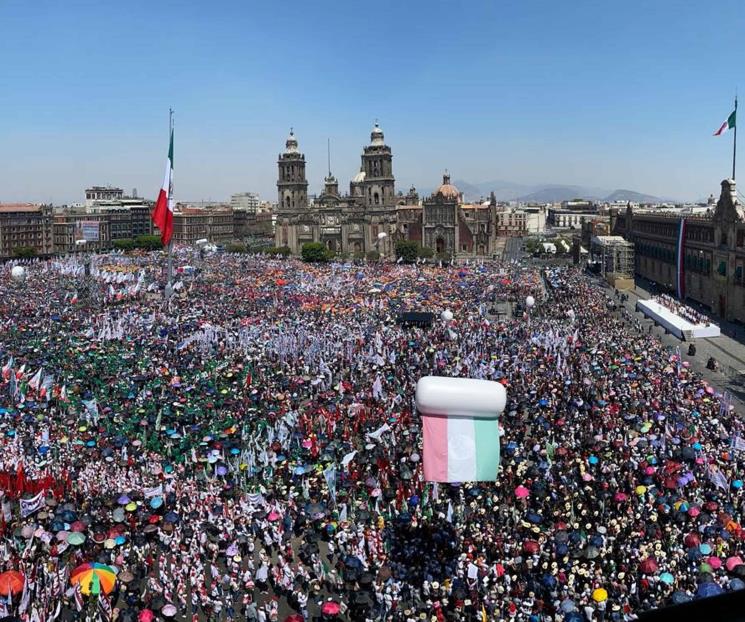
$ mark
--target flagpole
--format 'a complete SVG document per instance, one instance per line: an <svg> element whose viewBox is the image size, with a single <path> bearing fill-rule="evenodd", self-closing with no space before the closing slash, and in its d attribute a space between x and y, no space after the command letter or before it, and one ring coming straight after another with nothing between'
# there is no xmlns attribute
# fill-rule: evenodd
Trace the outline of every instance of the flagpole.
<svg viewBox="0 0 745 622"><path fill-rule="evenodd" d="M164 293L167 301L169 300L173 293L173 260L172 256L173 240L172 237L169 241L167 251L167 282ZM171 213L173 213L173 174L170 177L170 187L168 190L168 208ZM173 109L169 107L169 142L173 134L174 125L173 118Z"/></svg>
<svg viewBox="0 0 745 622"><path fill-rule="evenodd" d="M737 94L735 100L735 122L733 144L733 158L732 173L732 177L733 181L735 180L736 166L736 149L737 127L737 121L736 117L737 107Z"/></svg>

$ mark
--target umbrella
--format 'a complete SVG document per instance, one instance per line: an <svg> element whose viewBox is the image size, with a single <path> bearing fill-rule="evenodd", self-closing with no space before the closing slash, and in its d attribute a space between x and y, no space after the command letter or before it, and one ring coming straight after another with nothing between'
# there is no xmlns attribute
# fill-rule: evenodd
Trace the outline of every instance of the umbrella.
<svg viewBox="0 0 745 622"><path fill-rule="evenodd" d="M108 594L113 590L116 580L116 571L113 567L98 563L86 563L75 568L71 574L70 580L72 585L80 584L81 588L81 592L85 595L98 595L102 590L104 594Z"/></svg>
<svg viewBox="0 0 745 622"><path fill-rule="evenodd" d="M67 541L69 544L78 546L84 543L86 538L84 534L77 532L72 532L67 537Z"/></svg>
<svg viewBox="0 0 745 622"><path fill-rule="evenodd" d="M152 622L155 618L154 613L149 609L144 609L139 613L138 618L138 622Z"/></svg>
<svg viewBox="0 0 745 622"><path fill-rule="evenodd" d="M529 554L534 554L538 552L540 548L539 542L535 540L527 540L523 545L524 551Z"/></svg>
<svg viewBox="0 0 745 622"><path fill-rule="evenodd" d="M599 549L594 546L587 546L583 551L582 555L587 559L594 559L598 557L600 553Z"/></svg>
<svg viewBox="0 0 745 622"><path fill-rule="evenodd" d="M171 617L175 616L177 612L177 608L173 605L171 604L167 604L161 609L161 614L166 617Z"/></svg>
<svg viewBox="0 0 745 622"><path fill-rule="evenodd" d="M20 571L7 571L0 574L0 595L6 597L12 594L20 594L23 590L25 582L25 577Z"/></svg>
<svg viewBox="0 0 745 622"><path fill-rule="evenodd" d="M648 557L640 563L640 569L642 573L649 574L653 574L657 571L658 567L656 560L652 557Z"/></svg>
<svg viewBox="0 0 745 622"><path fill-rule="evenodd" d="M742 559L738 556L732 556L726 559L725 565L728 571L732 572L736 566L744 564Z"/></svg>
<svg viewBox="0 0 745 622"><path fill-rule="evenodd" d="M525 486L521 485L516 488L514 492L516 497L519 498L525 498L529 496L529 491Z"/></svg>
<svg viewBox="0 0 745 622"><path fill-rule="evenodd" d="M668 585L672 585L674 581L674 578L672 574L668 572L664 572L660 574L659 579L664 583Z"/></svg>
<svg viewBox="0 0 745 622"><path fill-rule="evenodd" d="M327 615L338 615L340 612L340 606L338 602L332 601L327 601L322 605L321 610L322 614Z"/></svg>
<svg viewBox="0 0 745 622"><path fill-rule="evenodd" d="M603 588L598 588L593 591L592 596L595 601L599 603L607 600L608 596L607 591Z"/></svg>
<svg viewBox="0 0 745 622"><path fill-rule="evenodd" d="M708 582L706 583L702 583L698 588L696 592L696 598L705 598L709 597L716 596L723 593L723 589L716 583L712 582Z"/></svg>

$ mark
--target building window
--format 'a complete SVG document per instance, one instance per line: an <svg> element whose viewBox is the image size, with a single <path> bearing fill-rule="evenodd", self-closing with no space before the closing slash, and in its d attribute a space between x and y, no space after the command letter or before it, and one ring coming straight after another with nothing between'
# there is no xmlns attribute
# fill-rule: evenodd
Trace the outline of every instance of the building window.
<svg viewBox="0 0 745 622"><path fill-rule="evenodd" d="M379 195L376 191L373 196L374 196L374 204L377 205L379 204Z"/></svg>

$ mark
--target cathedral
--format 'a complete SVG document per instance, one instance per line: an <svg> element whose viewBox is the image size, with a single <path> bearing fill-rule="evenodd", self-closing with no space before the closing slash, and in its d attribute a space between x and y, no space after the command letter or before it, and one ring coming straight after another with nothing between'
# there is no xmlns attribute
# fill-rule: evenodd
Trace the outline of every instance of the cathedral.
<svg viewBox="0 0 745 622"><path fill-rule="evenodd" d="M348 194L340 195L338 181L330 172L324 181L323 192L309 204L305 156L299 151L297 139L292 131L287 139L285 151L278 157L278 205L275 238L276 247L288 246L293 254L299 254L304 243L321 241L331 252L360 256L376 249L383 257L394 257L396 241L404 239L418 241L422 246L430 248L440 257L488 257L494 252L496 232L496 204L494 199L484 204L464 204L460 193L445 174L442 185L422 204L413 186L406 195L395 193L391 148L385 143L383 131L376 122L371 134L369 144L363 148L360 170L350 182Z"/></svg>

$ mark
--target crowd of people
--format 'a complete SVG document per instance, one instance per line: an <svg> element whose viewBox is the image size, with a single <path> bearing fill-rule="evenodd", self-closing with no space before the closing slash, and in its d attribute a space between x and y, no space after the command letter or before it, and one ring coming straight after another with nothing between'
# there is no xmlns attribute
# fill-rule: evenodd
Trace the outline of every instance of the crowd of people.
<svg viewBox="0 0 745 622"><path fill-rule="evenodd" d="M550 621L631 620L640 611L745 587L742 424L726 399L637 323L612 311L598 282L572 268L539 269L515 262L487 262L467 266L307 264L291 259L225 254L196 258L186 249L176 252L178 288L164 303L165 262L161 253L95 256L88 277L79 258L29 262L23 279L11 281L9 265L0 274L0 435L0 484L3 489L0 553L0 613L34 620L211 620ZM504 383L509 400L498 424L501 462L497 482L428 483L422 479L421 422L413 402L416 381L427 374L479 378ZM524 302L529 295L534 302L521 317L493 317L496 301ZM434 311L433 326L413 327L397 323L399 312Z"/></svg>
<svg viewBox="0 0 745 622"><path fill-rule="evenodd" d="M708 316L696 310L667 294L657 294L651 298L665 308L694 325L702 325L709 326L710 322Z"/></svg>

